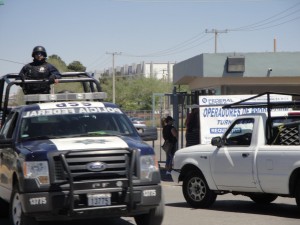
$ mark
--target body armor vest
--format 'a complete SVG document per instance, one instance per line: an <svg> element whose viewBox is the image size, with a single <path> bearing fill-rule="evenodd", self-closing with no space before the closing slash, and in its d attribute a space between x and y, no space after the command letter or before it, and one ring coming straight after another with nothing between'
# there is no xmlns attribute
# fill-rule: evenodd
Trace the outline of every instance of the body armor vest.
<svg viewBox="0 0 300 225"><path fill-rule="evenodd" d="M24 77L26 80L47 80L49 78L50 74L48 67L48 65L46 62L42 63L42 64L34 62L27 65L26 68L24 75ZM50 85L45 81L45 83L37 84L25 84L23 89L25 94L36 94L41 93L41 94L45 93L46 94L50 92Z"/></svg>

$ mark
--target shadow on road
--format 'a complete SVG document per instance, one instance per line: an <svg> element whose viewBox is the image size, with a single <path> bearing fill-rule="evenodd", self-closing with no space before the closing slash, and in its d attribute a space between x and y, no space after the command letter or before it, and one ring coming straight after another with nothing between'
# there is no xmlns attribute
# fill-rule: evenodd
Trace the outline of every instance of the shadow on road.
<svg viewBox="0 0 300 225"><path fill-rule="evenodd" d="M55 225L86 225L88 222L88 225L100 225L98 224L105 225L132 225L135 223L131 223L131 222L126 219L128 218L122 219L124 218L113 218L115 219L107 218L102 218L100 219L91 220L87 220L69 221L55 222ZM42 224L45 225L53 225L53 222L46 222Z"/></svg>
<svg viewBox="0 0 300 225"><path fill-rule="evenodd" d="M295 205L281 203L261 204L257 204L253 202L249 201L223 200L218 200L208 209L196 209L192 208L185 202L172 203L166 204L166 206L182 208L191 208L191 210L210 210L227 212L238 213L254 214L261 215L266 215L285 218L291 218L300 219L299 208Z"/></svg>
<svg viewBox="0 0 300 225"><path fill-rule="evenodd" d="M102 219L94 220L86 220L70 221L66 221L44 222L41 224L46 225L54 225L52 224L59 225L86 225L88 222L88 225L100 225L98 224L105 225L134 225L135 223L130 222L129 219L125 218L116 218L112 219L106 218L100 218ZM8 219L6 219L0 218L0 224L3 225L9 225Z"/></svg>

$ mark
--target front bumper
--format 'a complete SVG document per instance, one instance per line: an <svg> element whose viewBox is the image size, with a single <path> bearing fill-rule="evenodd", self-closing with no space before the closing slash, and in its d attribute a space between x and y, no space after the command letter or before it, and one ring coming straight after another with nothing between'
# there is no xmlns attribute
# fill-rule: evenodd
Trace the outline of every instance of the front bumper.
<svg viewBox="0 0 300 225"><path fill-rule="evenodd" d="M26 214L34 217L38 220L46 221L55 220L65 220L89 218L110 217L130 216L139 214L146 213L151 209L157 207L161 201L162 195L161 197L162 190L161 185L144 186L134 186L131 193L123 190L107 189L87 190L75 191L71 199L68 191L56 192L46 192L24 193L20 195L23 210ZM90 194L98 194L101 193L111 193L111 204L107 206L88 206L87 195Z"/></svg>

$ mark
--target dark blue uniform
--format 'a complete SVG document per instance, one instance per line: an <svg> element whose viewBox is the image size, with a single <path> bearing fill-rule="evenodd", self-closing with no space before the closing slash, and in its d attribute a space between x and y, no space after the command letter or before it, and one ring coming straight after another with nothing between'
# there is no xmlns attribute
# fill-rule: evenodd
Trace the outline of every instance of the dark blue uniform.
<svg viewBox="0 0 300 225"><path fill-rule="evenodd" d="M61 76L58 70L51 64L45 61L39 62L41 61L34 61L24 66L20 72L19 75L21 80L45 80L45 82L40 84L36 83L37 84L23 84L22 86L24 94L46 94L50 93L50 85L53 84L55 79L57 79L61 78Z"/></svg>

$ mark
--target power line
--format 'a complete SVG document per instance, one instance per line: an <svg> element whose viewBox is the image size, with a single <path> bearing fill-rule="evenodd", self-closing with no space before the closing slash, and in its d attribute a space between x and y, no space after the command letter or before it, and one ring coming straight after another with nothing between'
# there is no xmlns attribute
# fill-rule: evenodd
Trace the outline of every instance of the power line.
<svg viewBox="0 0 300 225"><path fill-rule="evenodd" d="M251 31L267 29L300 19L300 16L289 19L288 18L295 14L299 11L298 7L300 3L298 3L266 19L247 25L232 29L220 30L213 29L209 31L206 28L206 33L202 32L193 37L174 46L166 49L146 54L137 54L125 53L122 55L129 57L156 57L172 55L178 54L196 47L211 40L212 38L202 41L207 35L207 33L215 33L215 52L217 52L217 37L219 33L226 33L229 31ZM228 1L216 0L204 1L200 0L194 2L230 2ZM132 0L114 0L112 1L143 2L147 2L147 0L142 0L138 1ZM171 0L168 2L189 2L189 0L179 1ZM246 0L243 2L252 2ZM253 0L253 1L257 2L260 0ZM159 0L161 1L156 2L163 2L163 0ZM268 0L261 0L262 2ZM148 2L154 2L149 0ZM234 0L230 1L233 2Z"/></svg>
<svg viewBox="0 0 300 225"><path fill-rule="evenodd" d="M102 56L95 60L87 66L87 67L91 68L89 67L94 67L95 69L95 67L108 64L109 60L110 62L110 57L104 55L104 56ZM100 60L102 58L104 59ZM106 57L104 58L102 57Z"/></svg>
<svg viewBox="0 0 300 225"><path fill-rule="evenodd" d="M300 16L298 17L283 21L282 20L286 18L291 16L299 11L299 9L295 9L300 3L298 3L268 18L254 23L249 25L238 27L240 28L221 30L214 30L208 31L206 28L206 33L214 33L215 35L215 52L217 52L217 39L218 33L226 33L229 31L252 31L266 29L281 25L286 23L291 22L300 18ZM133 57L155 57L171 55L177 54L183 52L200 45L201 44L205 42L207 42L207 40L196 45L190 46L192 47L187 47L200 40L204 38L203 32L201 32L201 33L191 38L172 47L167 49L147 54L139 55L127 53L123 54L126 56ZM290 11L293 10L290 14L284 16L278 17L279 16L288 12ZM271 24L272 23L273 23L278 21L282 21L275 24ZM269 24L270 24L269 26L265 26Z"/></svg>
<svg viewBox="0 0 300 225"><path fill-rule="evenodd" d="M15 61L4 59L0 59L0 61L12 62L10 63L12 63L25 65L25 63L23 63Z"/></svg>
<svg viewBox="0 0 300 225"><path fill-rule="evenodd" d="M209 31L210 30L206 29L206 33L214 33L215 34L214 38L215 36L215 53L217 53L217 38L219 33L227 33L228 32L227 28L226 30L221 30L213 29Z"/></svg>
<svg viewBox="0 0 300 225"><path fill-rule="evenodd" d="M294 20L299 19L299 16L295 18L291 19L287 21L282 22L278 24L272 25L267 27L257 28L268 24L281 20L294 14L300 11L300 9L295 9L300 3L298 3L286 9L263 20L256 22L252 24L236 28L232 29L228 29L231 31L251 31L264 29L276 26L281 25L285 23L290 22ZM290 14L283 16L280 17L276 19L275 18L290 11L291 10L295 10L290 13Z"/></svg>
<svg viewBox="0 0 300 225"><path fill-rule="evenodd" d="M174 54L185 51L191 48L185 48L185 47L190 45L201 40L207 36L208 35L202 32L201 33L189 39L174 46L166 49L155 52L142 55L138 55L134 54L126 53L123 55L134 57L154 57L165 56ZM195 47L205 42L207 42L207 40L204 40L206 41L200 43L200 44L194 45L191 47Z"/></svg>

